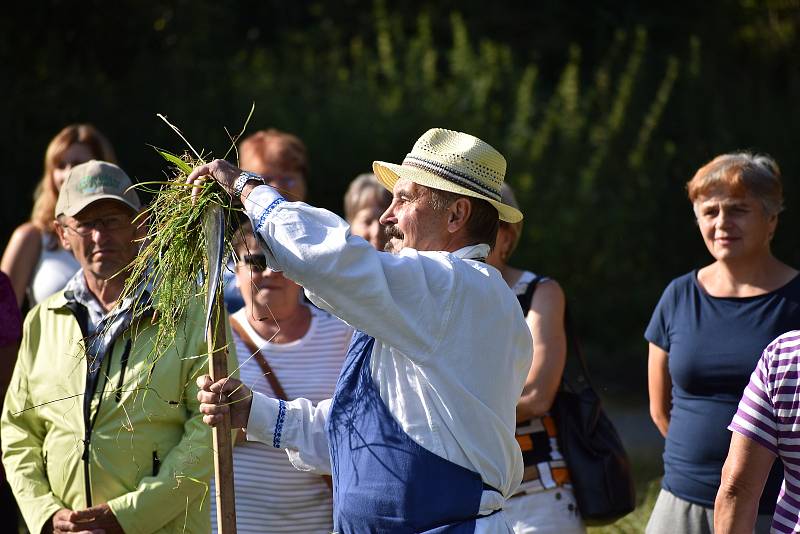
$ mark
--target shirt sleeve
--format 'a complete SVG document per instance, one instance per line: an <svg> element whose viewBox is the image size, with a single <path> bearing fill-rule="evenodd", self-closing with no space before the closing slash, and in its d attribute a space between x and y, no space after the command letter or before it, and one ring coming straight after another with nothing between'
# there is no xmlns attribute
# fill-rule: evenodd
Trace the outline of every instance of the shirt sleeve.
<svg viewBox="0 0 800 534"><path fill-rule="evenodd" d="M356 328L399 350L413 360L419 361L435 353L447 331L459 282L458 270L449 254L405 249L397 255L377 251L366 241L351 234L349 225L333 213L297 202L284 202L273 188L260 186L253 190L245 202L247 212L253 222L255 232L265 245L268 264L304 287L311 301Z"/></svg>
<svg viewBox="0 0 800 534"><path fill-rule="evenodd" d="M275 399L254 391L247 429L247 440L261 442L274 447L286 449L290 462L299 470L315 472L321 474L331 474L331 467L326 425L330 409L331 399L323 400L315 406L308 399L300 398L290 401Z"/></svg>
<svg viewBox="0 0 800 534"><path fill-rule="evenodd" d="M671 345L669 331L669 322L673 315L675 303L674 302L674 281L665 290L658 302L647 327L644 336L647 341L654 344L668 353Z"/></svg>
<svg viewBox="0 0 800 534"><path fill-rule="evenodd" d="M774 454L778 454L777 441L777 419L772 394L772 386L768 370L774 354L774 346L780 347L779 343L767 348L762 354L739 403L737 411L728 429L738 433L762 445Z"/></svg>

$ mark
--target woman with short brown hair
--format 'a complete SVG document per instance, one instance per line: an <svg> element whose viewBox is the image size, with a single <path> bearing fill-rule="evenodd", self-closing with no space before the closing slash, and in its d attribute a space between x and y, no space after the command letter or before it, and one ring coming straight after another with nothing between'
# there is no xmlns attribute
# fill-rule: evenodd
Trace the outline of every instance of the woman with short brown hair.
<svg viewBox="0 0 800 534"><path fill-rule="evenodd" d="M680 532L689 534L713 532L713 506L730 440L729 426L742 393L763 349L782 332L800 328L800 279L798 271L775 258L770 246L783 205L779 166L770 157L742 152L718 156L698 170L686 186L700 233L714 262L674 279L664 291L644 336L649 341L648 378L651 417L665 439L664 472L661 491L646 529L649 534ZM755 532L768 532L781 481L783 467L776 463L761 499Z"/></svg>

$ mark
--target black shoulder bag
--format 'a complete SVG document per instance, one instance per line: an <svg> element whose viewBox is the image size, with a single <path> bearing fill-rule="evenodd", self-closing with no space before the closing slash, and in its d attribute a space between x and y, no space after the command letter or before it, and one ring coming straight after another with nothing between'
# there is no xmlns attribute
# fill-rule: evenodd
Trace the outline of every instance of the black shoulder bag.
<svg viewBox="0 0 800 534"><path fill-rule="evenodd" d="M600 399L590 382L588 368L567 310L565 316L565 328L568 349L567 360L560 387L550 411L556 423L558 442L566 462L580 514L587 525L601 525L611 523L633 511L636 505L635 490L629 460L623 445L615 428L603 409ZM533 291L530 286L526 294L519 297L523 309L529 308L532 300ZM531 285L535 287L538 278Z"/></svg>

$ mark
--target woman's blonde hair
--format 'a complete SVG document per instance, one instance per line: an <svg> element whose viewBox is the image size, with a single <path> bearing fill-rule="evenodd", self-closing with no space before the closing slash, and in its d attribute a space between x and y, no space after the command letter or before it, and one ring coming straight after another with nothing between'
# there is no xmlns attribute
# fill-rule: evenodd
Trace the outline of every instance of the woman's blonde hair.
<svg viewBox="0 0 800 534"><path fill-rule="evenodd" d="M116 163L116 156L111 145L105 136L90 124L74 124L64 127L50 142L45 153L43 175L33 194L34 202L30 220L41 232L53 233L52 224L55 206L58 196L58 192L53 178L54 170L59 167L64 154L73 144L83 144L89 149L94 159Z"/></svg>
<svg viewBox="0 0 800 534"><path fill-rule="evenodd" d="M770 156L745 152L719 155L699 169L686 185L688 197L694 205L700 197L709 195L719 188L723 188L732 195L740 197L750 194L761 201L767 214L771 216L776 215L783 210L783 195L780 170L776 162Z"/></svg>

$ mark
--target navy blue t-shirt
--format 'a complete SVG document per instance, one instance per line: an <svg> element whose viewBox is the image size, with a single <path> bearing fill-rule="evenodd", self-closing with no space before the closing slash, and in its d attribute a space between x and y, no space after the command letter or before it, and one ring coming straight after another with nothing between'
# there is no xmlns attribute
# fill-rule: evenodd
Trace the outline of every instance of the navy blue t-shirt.
<svg viewBox="0 0 800 534"><path fill-rule="evenodd" d="M697 270L672 280L665 290L654 312L644 337L669 354L668 365L672 383L672 406L669 428L665 443L663 488L684 500L707 507L713 507L731 437L727 428L734 415L743 392L764 348L782 333L800 328L800 274L781 288L767 294L751 297L711 297L697 283ZM760 501L759 514L773 514L783 475L783 465L777 460L771 472Z"/></svg>

